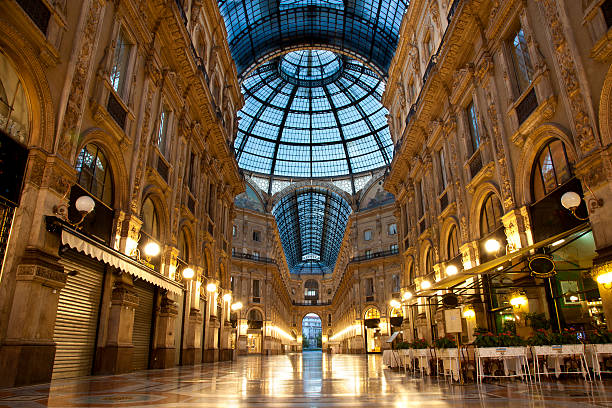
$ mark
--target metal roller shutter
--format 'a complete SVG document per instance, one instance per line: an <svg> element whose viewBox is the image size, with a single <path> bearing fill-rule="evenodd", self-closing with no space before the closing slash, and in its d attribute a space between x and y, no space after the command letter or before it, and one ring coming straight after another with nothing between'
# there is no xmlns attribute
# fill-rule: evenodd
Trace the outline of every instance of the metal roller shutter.
<svg viewBox="0 0 612 408"><path fill-rule="evenodd" d="M77 272L75 276L68 276L65 288L60 291L58 307L55 325L54 340L57 344L52 379L91 375L94 355L99 309L104 273L104 265L92 259L69 250L60 261L67 273L73 271Z"/></svg>
<svg viewBox="0 0 612 408"><path fill-rule="evenodd" d="M206 324L206 301L201 298L200 299L200 310L202 314L203 323L202 326L202 336L201 340L202 356L202 362L204 359L205 344Z"/></svg>
<svg viewBox="0 0 612 408"><path fill-rule="evenodd" d="M153 315L154 287L150 284L141 280L137 280L134 285L134 290L139 298L139 304L135 311L133 333L132 341L133 345L133 370L139 370L147 369L149 365L149 358L151 334Z"/></svg>

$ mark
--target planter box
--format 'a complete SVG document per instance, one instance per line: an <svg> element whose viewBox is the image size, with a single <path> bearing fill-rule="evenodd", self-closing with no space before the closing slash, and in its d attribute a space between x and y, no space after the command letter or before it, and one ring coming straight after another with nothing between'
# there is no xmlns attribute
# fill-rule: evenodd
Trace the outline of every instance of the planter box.
<svg viewBox="0 0 612 408"><path fill-rule="evenodd" d="M458 356L458 349L456 348L447 348L445 349L435 349L436 355L437 357L444 358L457 358Z"/></svg>
<svg viewBox="0 0 612 408"><path fill-rule="evenodd" d="M612 354L612 343L607 343L609 344L589 344L588 346L591 350L591 351L595 352L599 354Z"/></svg>
<svg viewBox="0 0 612 408"><path fill-rule="evenodd" d="M580 354L584 353L584 344L571 344L569 345L562 345L540 346L533 346L533 350L535 354L540 355L569 355Z"/></svg>
<svg viewBox="0 0 612 408"><path fill-rule="evenodd" d="M430 350L426 348L427 349L414 349L414 356L417 357L430 357L431 355Z"/></svg>
<svg viewBox="0 0 612 408"><path fill-rule="evenodd" d="M527 351L527 347L521 346L516 346L512 347L488 347L476 348L476 356L481 357L501 358L506 356L511 357L522 356L526 355Z"/></svg>

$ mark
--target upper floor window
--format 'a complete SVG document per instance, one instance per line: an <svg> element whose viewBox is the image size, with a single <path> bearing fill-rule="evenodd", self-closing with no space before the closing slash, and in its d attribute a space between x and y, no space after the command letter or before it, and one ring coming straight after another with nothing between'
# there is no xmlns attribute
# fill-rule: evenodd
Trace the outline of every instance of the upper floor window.
<svg viewBox="0 0 612 408"><path fill-rule="evenodd" d="M393 252L397 252L398 250L398 244L391 244L389 250Z"/></svg>
<svg viewBox="0 0 612 408"><path fill-rule="evenodd" d="M393 275L392 276L392 292L400 292L401 288L400 278L399 275L395 274Z"/></svg>
<svg viewBox="0 0 612 408"><path fill-rule="evenodd" d="M238 229L236 225L233 225L232 228L232 236L235 237L237 236L237 233Z"/></svg>
<svg viewBox="0 0 612 408"><path fill-rule="evenodd" d="M365 254L366 258L370 258L372 254L372 253L371 249L367 249L366 251L365 249Z"/></svg>
<svg viewBox="0 0 612 408"><path fill-rule="evenodd" d="M259 259L260 255L259 251L253 251L253 258L255 259Z"/></svg>
<svg viewBox="0 0 612 408"><path fill-rule="evenodd" d="M0 129L21 143L28 144L30 115L27 97L23 84L17 71L7 56L0 51Z"/></svg>
<svg viewBox="0 0 612 408"><path fill-rule="evenodd" d="M185 262L189 262L190 258L189 257L189 249L187 235L185 229L182 229L179 235L178 244L179 254L179 258Z"/></svg>
<svg viewBox="0 0 612 408"><path fill-rule="evenodd" d="M459 255L459 251L457 231L457 226L453 225L448 235L447 248L448 260L452 259Z"/></svg>
<svg viewBox="0 0 612 408"><path fill-rule="evenodd" d="M252 293L254 298L259 298L260 296L260 280L255 279L255 280L252 281Z"/></svg>
<svg viewBox="0 0 612 408"><path fill-rule="evenodd" d="M562 141L557 139L545 145L543 149L541 150L535 163L532 175L532 187L534 200L538 201L572 178L572 175L565 146Z"/></svg>
<svg viewBox="0 0 612 408"><path fill-rule="evenodd" d="M397 233L397 224L395 223L393 223L388 225L388 234L391 235L396 235Z"/></svg>
<svg viewBox="0 0 612 408"><path fill-rule="evenodd" d="M261 232L256 230L254 230L253 233L253 241L259 242L261 239Z"/></svg>
<svg viewBox="0 0 612 408"><path fill-rule="evenodd" d="M418 196L417 203L417 214L419 219L423 217L425 212L426 206L426 200L424 192L423 180L417 182L417 186L416 191Z"/></svg>
<svg viewBox="0 0 612 408"><path fill-rule="evenodd" d="M428 33L425 37L424 44L425 58L427 59L432 55L433 51L433 42L430 34Z"/></svg>
<svg viewBox="0 0 612 408"><path fill-rule="evenodd" d="M167 154L166 153L168 127L170 113L167 107L164 106L160 114L159 123L159 127L157 140L157 144L158 148L163 155Z"/></svg>
<svg viewBox="0 0 612 408"><path fill-rule="evenodd" d="M476 108L473 101L467 106L466 110L468 121L468 129L470 136L472 152L473 153L477 151L480 145L480 134L477 116Z"/></svg>
<svg viewBox="0 0 612 408"><path fill-rule="evenodd" d="M187 184L189 188L192 193L194 190L194 183L195 173L196 157L195 153L191 152L190 156L188 172L187 177Z"/></svg>
<svg viewBox="0 0 612 408"><path fill-rule="evenodd" d="M159 239L160 231L158 217L154 204L151 198L147 197L143 203L142 208L141 214L141 218L143 222L141 229L141 231L155 239Z"/></svg>
<svg viewBox="0 0 612 408"><path fill-rule="evenodd" d="M431 247L427 249L425 260L425 273L428 275L434 272L433 265L434 265L433 252L432 248Z"/></svg>
<svg viewBox="0 0 612 408"><path fill-rule="evenodd" d="M120 30L118 35L114 52L113 61L110 73L110 82L112 87L119 95L123 96L127 74L129 59L132 44L129 43L123 30Z"/></svg>
<svg viewBox="0 0 612 408"><path fill-rule="evenodd" d="M373 278L367 278L365 281L365 288L366 296L373 296L374 290L374 283Z"/></svg>
<svg viewBox="0 0 612 408"><path fill-rule="evenodd" d="M515 32L510 41L511 56L512 64L512 72L517 88L518 94L522 94L530 85L533 77L533 68L524 33L522 28L519 28L517 32Z"/></svg>
<svg viewBox="0 0 612 408"><path fill-rule="evenodd" d="M408 271L409 284L411 285L413 284L416 277L414 265L414 262L411 262L409 266Z"/></svg>
<svg viewBox="0 0 612 408"><path fill-rule="evenodd" d="M365 230L364 233L364 240L366 241L370 241L372 238L372 230Z"/></svg>
<svg viewBox="0 0 612 408"><path fill-rule="evenodd" d="M484 202L481 209L480 224L480 228L481 236L485 236L499 229L502 225L502 209L500 201L495 194L491 193L487 197Z"/></svg>
<svg viewBox="0 0 612 408"><path fill-rule="evenodd" d="M88 144L82 149L77 158L76 169L78 174L77 179L78 184L99 200L108 206L112 208L113 192L113 186L111 172L106 158L101 150L94 144Z"/></svg>
<svg viewBox="0 0 612 408"><path fill-rule="evenodd" d="M443 148L438 151L438 160L440 172L440 186L441 192L445 190L447 186L448 182L446 170L446 165L444 152Z"/></svg>

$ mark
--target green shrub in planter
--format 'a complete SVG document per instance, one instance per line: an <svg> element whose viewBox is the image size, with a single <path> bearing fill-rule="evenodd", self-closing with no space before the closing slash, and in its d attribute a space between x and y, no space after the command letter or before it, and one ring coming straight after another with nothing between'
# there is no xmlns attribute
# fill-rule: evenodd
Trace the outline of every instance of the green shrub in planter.
<svg viewBox="0 0 612 408"><path fill-rule="evenodd" d="M569 329L565 328L559 333L550 333L543 329L536 330L535 334L529 338L528 343L533 346L560 345L582 344L578 337L578 333L575 329L571 328Z"/></svg>
<svg viewBox="0 0 612 408"><path fill-rule="evenodd" d="M401 349L409 349L411 345L411 343L404 341L402 342L397 343L396 348L396 349L400 350Z"/></svg>
<svg viewBox="0 0 612 408"><path fill-rule="evenodd" d="M434 340L434 346L436 349L457 348L457 344L455 339L453 335L448 335L444 336L444 337Z"/></svg>
<svg viewBox="0 0 612 408"><path fill-rule="evenodd" d="M588 337L588 342L592 344L608 344L612 343L612 331L602 330L604 329L598 329L597 331L589 334Z"/></svg>
<svg viewBox="0 0 612 408"><path fill-rule="evenodd" d="M414 349L425 349L429 347L429 345L425 339L416 339L415 341L411 343L410 347Z"/></svg>
<svg viewBox="0 0 612 408"><path fill-rule="evenodd" d="M494 334L491 332L487 332L483 333L476 333L476 338L473 344L480 348L489 347L517 347L524 346L526 343L525 339L522 338L514 333L510 332L503 332L498 334Z"/></svg>

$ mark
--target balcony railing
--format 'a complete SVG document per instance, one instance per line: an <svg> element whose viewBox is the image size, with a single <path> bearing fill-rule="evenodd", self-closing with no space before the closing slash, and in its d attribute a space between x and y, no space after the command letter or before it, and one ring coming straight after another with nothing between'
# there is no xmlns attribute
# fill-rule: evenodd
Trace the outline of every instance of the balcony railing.
<svg viewBox="0 0 612 408"><path fill-rule="evenodd" d="M298 302L292 301L292 304L295 306L327 306L331 305L331 302L330 301L326 302L310 302L312 301L306 302Z"/></svg>
<svg viewBox="0 0 612 408"><path fill-rule="evenodd" d="M367 260L384 257L395 255L399 253L399 249L397 247L396 249L392 249L373 253L366 255L359 256L351 258L351 262L358 262L362 261Z"/></svg>
<svg viewBox="0 0 612 408"><path fill-rule="evenodd" d="M271 258L259 256L251 254L246 253L248 254L237 252L232 253L232 257L239 259L244 259L256 261L265 263L276 264L276 260L275 260Z"/></svg>

